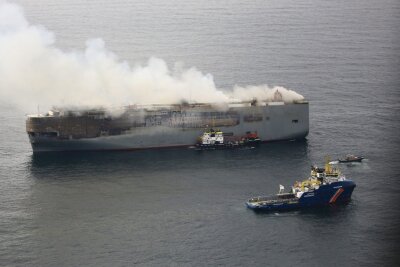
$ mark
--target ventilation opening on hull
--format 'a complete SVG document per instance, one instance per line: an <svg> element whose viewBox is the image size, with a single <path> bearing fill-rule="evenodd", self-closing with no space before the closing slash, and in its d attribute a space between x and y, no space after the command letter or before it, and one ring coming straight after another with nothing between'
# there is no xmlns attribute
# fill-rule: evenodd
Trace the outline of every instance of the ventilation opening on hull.
<svg viewBox="0 0 400 267"><path fill-rule="evenodd" d="M39 136L46 137L57 137L58 135L58 133L56 132L30 132L32 131L28 132L28 135L31 137Z"/></svg>

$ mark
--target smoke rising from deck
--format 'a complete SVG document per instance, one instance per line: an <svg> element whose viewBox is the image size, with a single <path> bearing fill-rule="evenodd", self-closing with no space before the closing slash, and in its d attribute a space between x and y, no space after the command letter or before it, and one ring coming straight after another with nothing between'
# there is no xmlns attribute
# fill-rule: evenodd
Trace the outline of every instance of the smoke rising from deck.
<svg viewBox="0 0 400 267"><path fill-rule="evenodd" d="M30 24L26 19L22 10L18 5L0 0L0 96L2 100L18 105L27 111L35 111L38 104L45 109L54 106L116 106L132 104L171 104L183 101L202 103L209 102L218 103L227 102L233 99L240 100L250 100L256 98L260 100L273 99L274 92L278 89L285 102L303 99L301 95L281 87L271 88L265 85L259 86L236 87L231 90L223 90L216 88L212 75L203 73L193 67L185 70L170 70L164 60L157 58L150 58L145 65L136 65L132 66L107 49L102 39L92 39L87 41L84 51L65 52L55 46L55 35L44 27Z"/></svg>
<svg viewBox="0 0 400 267"><path fill-rule="evenodd" d="M299 101L304 100L304 97L296 92L285 88L280 86L270 87L267 85L261 85L257 86L248 86L244 87L236 86L233 89L232 96L243 101L251 101L252 99L256 99L259 101L264 101L268 102L273 101L277 101L281 100L283 102L287 103L291 103L295 101Z"/></svg>

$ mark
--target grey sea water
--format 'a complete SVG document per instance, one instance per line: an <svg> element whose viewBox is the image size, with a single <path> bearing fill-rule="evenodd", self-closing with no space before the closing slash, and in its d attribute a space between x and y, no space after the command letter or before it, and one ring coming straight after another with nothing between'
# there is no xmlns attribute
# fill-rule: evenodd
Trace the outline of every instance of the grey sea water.
<svg viewBox="0 0 400 267"><path fill-rule="evenodd" d="M400 25L400 2L395 0L319 1L315 0L229 1L136 1L18 0L30 22L43 25L56 34L56 46L65 51L82 50L87 38L102 37L109 49L130 63L145 62L151 55L162 58L172 65L179 61L213 75L218 88L230 88L234 85L264 84L279 85L296 90L310 100L310 133L306 141L271 143L254 150L220 151L201 153L184 149L132 152L51 154L38 156L32 154L24 128L24 114L31 112L0 101L0 265L10 266L251 266L395 266L399 264L399 182L400 42L398 30ZM335 158L348 153L362 154L368 159L361 164L342 165L342 171L357 183L352 202L346 206L314 211L265 214L256 214L245 208L244 203L251 196L276 193L280 183L287 186L307 176L311 163L323 164L323 157L328 154Z"/></svg>

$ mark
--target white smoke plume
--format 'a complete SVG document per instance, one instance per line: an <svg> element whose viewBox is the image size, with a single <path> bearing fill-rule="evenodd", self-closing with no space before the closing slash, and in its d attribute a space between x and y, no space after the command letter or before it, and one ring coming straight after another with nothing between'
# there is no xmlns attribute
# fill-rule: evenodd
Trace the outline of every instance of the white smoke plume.
<svg viewBox="0 0 400 267"><path fill-rule="evenodd" d="M295 101L299 101L304 100L304 97L296 92L285 88L280 86L276 86L272 88L267 85L261 85L259 86L247 86L245 87L235 86L233 90L233 97L239 99L243 101L250 101L256 99L259 101L264 101L268 102L277 100L281 100L286 103L292 103ZM276 91L280 94L277 96ZM282 99L276 99L280 97Z"/></svg>
<svg viewBox="0 0 400 267"><path fill-rule="evenodd" d="M18 105L28 111L35 110L37 105L44 107L57 106L115 106L131 104L167 104L178 103L182 101L195 102L225 102L230 101L232 97L237 99L246 100L257 98L261 100L270 99L276 89L265 86L235 87L231 94L216 88L212 75L202 73L195 68L191 68L181 71L171 71L162 59L150 58L145 66L137 65L132 67L125 61L120 60L117 56L106 48L103 39L96 39L88 40L84 51L65 52L55 46L55 35L43 26L32 25L27 21L22 10L18 5L0 0L0 96L2 100ZM280 86L279 90L286 102L302 99L301 95Z"/></svg>

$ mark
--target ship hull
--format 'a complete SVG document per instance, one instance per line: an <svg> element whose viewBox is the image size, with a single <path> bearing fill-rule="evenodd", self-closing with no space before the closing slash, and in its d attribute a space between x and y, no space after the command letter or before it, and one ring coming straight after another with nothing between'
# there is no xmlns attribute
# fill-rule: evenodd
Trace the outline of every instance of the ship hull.
<svg viewBox="0 0 400 267"><path fill-rule="evenodd" d="M287 211L299 209L301 208L301 206L298 201L299 200L293 200L293 202L291 203L278 203L262 205L258 206L259 205L255 205L248 203L246 204L248 208L253 210L257 212L258 211L263 212L282 211Z"/></svg>
<svg viewBox="0 0 400 267"><path fill-rule="evenodd" d="M332 184L324 185L320 186L319 189L309 192L304 193L300 199L299 198L299 203L302 208L330 205L331 204L335 204L346 203L350 201L353 191L356 186L354 182L350 180L344 180L346 181L341 181L330 183Z"/></svg>
<svg viewBox="0 0 400 267"><path fill-rule="evenodd" d="M194 145L199 137L203 132L204 128L190 123L191 117L202 111L197 109L183 118L185 123L177 126L171 124L171 117L165 116L155 124L153 117L150 125L147 121L142 125L132 127L120 134L103 136L83 137L76 138L70 135L66 135L61 139L59 128L64 126L61 118L31 118L27 120L27 130L30 142L32 146L33 152L66 151L88 151L111 150L129 150L159 148L182 147ZM289 104L278 106L255 107L233 108L228 111L235 114L237 121L232 125L216 125L222 132L240 136L244 135L249 131L257 133L262 142L299 139L304 139L307 135L309 130L308 103L303 104ZM91 127L87 132L95 126L103 122L93 122L89 125L88 119L77 121L76 117L73 123L79 123L79 129ZM256 114L260 116L260 119L253 121L246 121L249 115ZM50 129L54 135L42 134ZM215 122L209 118L209 124ZM69 125L74 124L68 121ZM55 123L56 119L60 122Z"/></svg>

